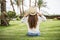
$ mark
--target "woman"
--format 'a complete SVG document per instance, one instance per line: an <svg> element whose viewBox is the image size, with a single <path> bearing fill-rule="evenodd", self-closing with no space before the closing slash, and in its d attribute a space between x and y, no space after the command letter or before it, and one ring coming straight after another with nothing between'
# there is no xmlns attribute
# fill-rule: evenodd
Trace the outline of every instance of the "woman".
<svg viewBox="0 0 60 40"><path fill-rule="evenodd" d="M40 25L41 21L45 21L46 19L44 16L36 11L36 7L30 7L29 12L28 14L25 14L21 21L21 22L25 22L26 23L28 28L28 32L27 35L30 36L39 36L40 34L39 27L39 23Z"/></svg>

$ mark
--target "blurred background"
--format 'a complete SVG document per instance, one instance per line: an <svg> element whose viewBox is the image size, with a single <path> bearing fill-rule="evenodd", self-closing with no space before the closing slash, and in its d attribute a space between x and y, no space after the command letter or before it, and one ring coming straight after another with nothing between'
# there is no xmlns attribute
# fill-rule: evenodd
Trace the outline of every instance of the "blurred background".
<svg viewBox="0 0 60 40"><path fill-rule="evenodd" d="M0 0L0 40L12 40L10 39L15 40L60 40L59 36L60 38L60 0ZM22 23L20 23L21 18L23 18L24 14L28 11L29 7L32 7L30 6L35 6L37 9L36 8L37 12L38 12L42 13L47 19L47 21L46 22L42 22L41 25L43 27L40 27L41 35L42 36L36 37L28 37L25 35L27 31L27 29L26 24Z"/></svg>

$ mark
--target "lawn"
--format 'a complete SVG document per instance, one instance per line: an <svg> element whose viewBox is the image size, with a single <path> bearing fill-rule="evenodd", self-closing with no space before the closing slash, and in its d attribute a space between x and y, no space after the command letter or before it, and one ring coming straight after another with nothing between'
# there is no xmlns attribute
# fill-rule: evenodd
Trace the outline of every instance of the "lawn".
<svg viewBox="0 0 60 40"><path fill-rule="evenodd" d="M19 22L21 21L10 21L10 26L0 26L0 40L60 40L60 20L55 20L53 21L49 20L45 22L42 22L40 26L41 35L36 37L32 37L26 36L27 30L26 24L22 23Z"/></svg>

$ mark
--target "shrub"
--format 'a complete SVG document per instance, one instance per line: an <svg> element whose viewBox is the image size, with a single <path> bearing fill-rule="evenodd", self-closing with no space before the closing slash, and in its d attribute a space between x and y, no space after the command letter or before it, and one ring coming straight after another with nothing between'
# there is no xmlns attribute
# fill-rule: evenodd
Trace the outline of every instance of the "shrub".
<svg viewBox="0 0 60 40"><path fill-rule="evenodd" d="M15 19L19 21L21 19L18 17Z"/></svg>
<svg viewBox="0 0 60 40"><path fill-rule="evenodd" d="M8 11L7 13L10 19L11 18L15 18L16 17L16 13L12 11Z"/></svg>

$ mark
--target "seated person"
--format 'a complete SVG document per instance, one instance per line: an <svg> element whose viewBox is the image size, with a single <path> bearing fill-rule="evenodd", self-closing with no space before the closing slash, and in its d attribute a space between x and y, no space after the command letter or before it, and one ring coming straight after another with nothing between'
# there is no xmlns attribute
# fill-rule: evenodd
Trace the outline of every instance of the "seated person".
<svg viewBox="0 0 60 40"><path fill-rule="evenodd" d="M37 12L35 7L30 7L29 12L29 13L24 15L24 16L21 20L21 22L25 22L26 23L28 28L28 32L27 35L30 36L39 36L40 35L39 26L41 22L46 20L46 17L45 17L41 14Z"/></svg>

